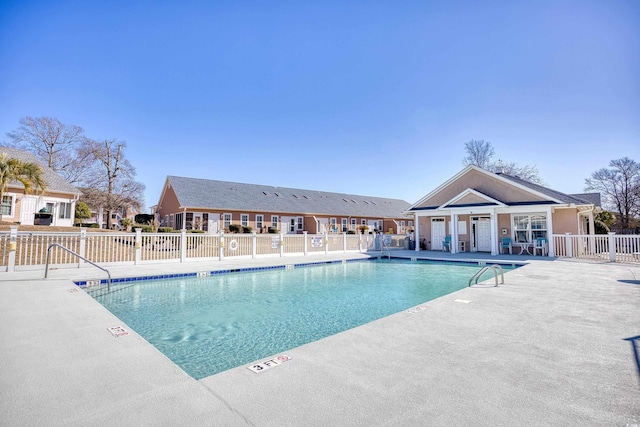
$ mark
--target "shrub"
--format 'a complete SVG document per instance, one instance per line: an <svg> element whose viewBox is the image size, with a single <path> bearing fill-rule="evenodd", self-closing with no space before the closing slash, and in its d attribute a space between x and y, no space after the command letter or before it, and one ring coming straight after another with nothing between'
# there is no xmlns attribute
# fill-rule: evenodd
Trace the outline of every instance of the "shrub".
<svg viewBox="0 0 640 427"><path fill-rule="evenodd" d="M159 227L158 230L159 233L170 233L174 231L172 227Z"/></svg>
<svg viewBox="0 0 640 427"><path fill-rule="evenodd" d="M242 226L242 232L245 233L251 233L253 229L251 228L253 227L247 226Z"/></svg>
<svg viewBox="0 0 640 427"><path fill-rule="evenodd" d="M241 230L241 226L237 224L230 224L228 228L229 228L229 232L234 233L239 233Z"/></svg>
<svg viewBox="0 0 640 427"><path fill-rule="evenodd" d="M137 214L139 215L135 215L134 219L137 224L147 224L151 223L154 219L154 215L148 214Z"/></svg>
<svg viewBox="0 0 640 427"><path fill-rule="evenodd" d="M199 234L203 234L206 232L203 230L197 230L191 229L193 230L187 230L187 233Z"/></svg>
<svg viewBox="0 0 640 427"><path fill-rule="evenodd" d="M356 231L354 230L348 230L346 234L356 234Z"/></svg>
<svg viewBox="0 0 640 427"><path fill-rule="evenodd" d="M268 230L269 233L274 234L276 234L280 231L277 228L273 227L269 227Z"/></svg>

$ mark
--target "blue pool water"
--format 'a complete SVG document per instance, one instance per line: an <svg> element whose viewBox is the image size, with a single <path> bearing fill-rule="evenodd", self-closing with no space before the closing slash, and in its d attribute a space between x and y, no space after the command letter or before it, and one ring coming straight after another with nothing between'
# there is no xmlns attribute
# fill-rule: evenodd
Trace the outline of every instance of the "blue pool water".
<svg viewBox="0 0 640 427"><path fill-rule="evenodd" d="M467 286L470 277L479 270L479 265L451 264L397 260L370 261L326 264L300 268L225 274L215 276L142 281L112 285L111 292L93 297L194 378L198 379L264 358L410 308Z"/></svg>

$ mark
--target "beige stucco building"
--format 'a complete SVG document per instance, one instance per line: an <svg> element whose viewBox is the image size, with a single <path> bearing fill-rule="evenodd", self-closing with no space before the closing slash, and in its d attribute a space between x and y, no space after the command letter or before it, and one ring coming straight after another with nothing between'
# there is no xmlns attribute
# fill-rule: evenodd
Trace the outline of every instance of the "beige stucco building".
<svg viewBox="0 0 640 427"><path fill-rule="evenodd" d="M29 152L8 147L0 147L0 153L5 153L8 157L40 165L46 185L45 191L36 193L25 193L24 185L17 181L9 183L7 190L3 192L0 209L2 221L17 223L24 225L32 225L73 226L75 214L75 205L81 193L78 189L42 163L39 159ZM40 212L46 209L45 216Z"/></svg>
<svg viewBox="0 0 640 427"><path fill-rule="evenodd" d="M600 194L580 194L568 195L522 179L504 174L490 172L474 166L469 166L412 205L407 211L414 216L415 222L416 250L442 250L445 238L449 235L451 252L469 251L474 252L486 252L496 255L500 253L502 238L510 238L516 252L531 251L537 238L546 238L548 242L548 256L554 256L554 245L552 235L568 233L577 234L594 234L594 215L599 206Z"/></svg>

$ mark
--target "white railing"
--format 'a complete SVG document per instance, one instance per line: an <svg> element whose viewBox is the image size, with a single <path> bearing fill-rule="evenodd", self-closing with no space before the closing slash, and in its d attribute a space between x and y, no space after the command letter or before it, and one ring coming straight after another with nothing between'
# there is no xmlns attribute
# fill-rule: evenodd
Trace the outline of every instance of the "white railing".
<svg viewBox="0 0 640 427"><path fill-rule="evenodd" d="M126 263L178 262L243 257L303 255L334 252L365 252L371 250L379 250L380 235L344 234L327 234L311 235L306 233L300 234L231 234L227 233L213 234L204 234L180 232L176 233L141 233L140 228L134 233L89 233L83 227L78 233L54 233L18 232L18 227L12 227L11 232L0 232L0 247L4 271L14 271L18 269L37 269L44 268L48 247L53 244L58 244L92 262L101 264ZM85 263L83 259L73 256L68 251L55 251L51 254L50 265L59 267L64 266L80 266ZM392 249L403 249L405 235L383 235Z"/></svg>
<svg viewBox="0 0 640 427"><path fill-rule="evenodd" d="M636 263L640 262L640 236L636 235L617 235L613 232L606 235L573 235L569 233L563 235L553 235L555 254L558 257L583 259L611 262Z"/></svg>

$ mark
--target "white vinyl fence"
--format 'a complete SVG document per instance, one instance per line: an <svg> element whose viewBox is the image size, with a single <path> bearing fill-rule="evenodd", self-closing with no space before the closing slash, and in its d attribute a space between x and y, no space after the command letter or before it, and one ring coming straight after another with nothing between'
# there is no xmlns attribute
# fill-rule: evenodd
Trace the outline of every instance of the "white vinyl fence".
<svg viewBox="0 0 640 427"><path fill-rule="evenodd" d="M600 261L632 263L640 263L640 236L636 235L618 235L614 233L610 233L606 235L573 235L568 233L564 235L553 235L554 242L555 254L558 257L574 258Z"/></svg>
<svg viewBox="0 0 640 427"><path fill-rule="evenodd" d="M134 233L89 233L83 227L78 233L32 232L19 232L17 227L12 227L11 232L0 232L0 253L2 257L2 271L12 271L44 268L49 251L49 266L82 266L84 260L51 244L58 244L95 263L102 264L117 263L134 264L161 262L181 262L222 259L230 257L245 257L301 255L335 252L363 252L381 249L381 237L387 249L405 249L405 235L333 234L310 235L306 233L293 235L285 234L205 234L180 232L174 233L142 233L139 229Z"/></svg>

